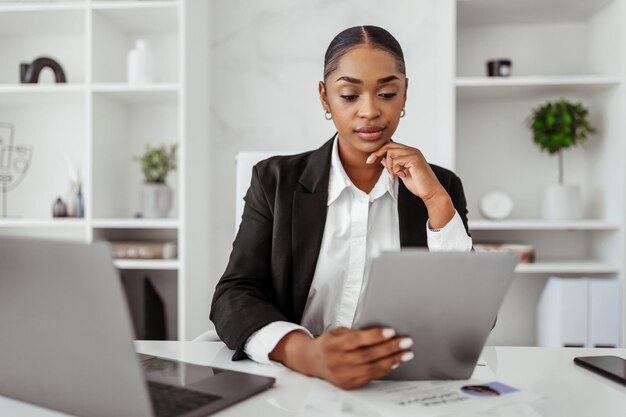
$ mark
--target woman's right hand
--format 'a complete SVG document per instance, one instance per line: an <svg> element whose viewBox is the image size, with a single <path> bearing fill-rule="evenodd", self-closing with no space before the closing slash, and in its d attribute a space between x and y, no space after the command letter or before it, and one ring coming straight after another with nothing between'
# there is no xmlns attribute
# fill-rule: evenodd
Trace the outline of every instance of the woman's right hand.
<svg viewBox="0 0 626 417"><path fill-rule="evenodd" d="M292 369L307 375L322 378L343 389L352 389L364 385L373 380L381 378L392 370L395 366L412 359L414 354L408 350L414 344L410 338L402 337L395 337L395 332L391 329L377 327L364 330L350 329L343 327L328 331L313 339L303 333L296 331L290 333L284 337L270 354L270 359L280 362Z"/></svg>

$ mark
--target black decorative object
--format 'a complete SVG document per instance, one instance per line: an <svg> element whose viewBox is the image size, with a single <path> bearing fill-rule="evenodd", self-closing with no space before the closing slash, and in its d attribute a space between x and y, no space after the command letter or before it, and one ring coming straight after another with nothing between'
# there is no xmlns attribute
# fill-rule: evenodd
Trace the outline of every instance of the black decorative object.
<svg viewBox="0 0 626 417"><path fill-rule="evenodd" d="M146 276L140 277L134 274L126 275L122 270L121 279L132 319L134 334L134 338L138 340L167 340L166 309L164 301L155 287L150 277Z"/></svg>
<svg viewBox="0 0 626 417"><path fill-rule="evenodd" d="M60 197L58 197L53 205L53 217L57 218L62 217L66 217L67 215L67 210L66 206Z"/></svg>
<svg viewBox="0 0 626 417"><path fill-rule="evenodd" d="M61 65L53 59L48 57L39 57L29 64L25 63L20 63L20 83L38 83L40 72L47 67L52 69L55 75L56 83L66 83L66 79L64 71Z"/></svg>
<svg viewBox="0 0 626 417"><path fill-rule="evenodd" d="M17 187L24 177L29 167L33 152L32 147L24 145L13 145L14 129L13 124L0 122L0 190L2 194L2 217L7 217L7 193Z"/></svg>
<svg viewBox="0 0 626 417"><path fill-rule="evenodd" d="M488 76L493 77L507 77L511 75L512 69L512 61L509 59L495 59L487 61L487 70Z"/></svg>
<svg viewBox="0 0 626 417"><path fill-rule="evenodd" d="M165 309L165 305L161 297L157 291L149 277L144 277L143 286L143 318L142 329L143 331L142 340L163 340L167 339Z"/></svg>

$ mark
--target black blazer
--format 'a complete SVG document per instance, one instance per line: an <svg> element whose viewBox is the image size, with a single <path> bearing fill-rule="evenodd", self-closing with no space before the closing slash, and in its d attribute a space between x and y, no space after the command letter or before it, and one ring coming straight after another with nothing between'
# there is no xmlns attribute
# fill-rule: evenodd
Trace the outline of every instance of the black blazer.
<svg viewBox="0 0 626 417"><path fill-rule="evenodd" d="M258 163L253 169L251 184L245 197L245 205L239 230L234 242L228 265L215 290L210 315L219 336L229 348L236 350L233 361L247 357L243 351L246 340L255 331L274 321L286 321L300 323L315 270L324 231L327 209L327 199L333 137L317 150L291 156L276 156ZM427 210L422 200L414 195L399 181L398 206L401 247L427 247L426 223L428 218ZM450 171L435 165L430 166L450 196L468 231L466 201L460 179Z"/></svg>

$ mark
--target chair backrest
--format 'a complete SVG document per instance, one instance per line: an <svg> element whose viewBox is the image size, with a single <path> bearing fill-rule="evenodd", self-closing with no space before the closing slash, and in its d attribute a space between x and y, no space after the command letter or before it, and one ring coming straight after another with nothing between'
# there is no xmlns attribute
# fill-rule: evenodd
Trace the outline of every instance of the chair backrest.
<svg viewBox="0 0 626 417"><path fill-rule="evenodd" d="M237 232L241 219L245 203L244 200L245 195L251 183L252 171L254 165L263 160L278 155L291 155L303 152L301 151L241 151L236 156L236 201L235 224L235 233Z"/></svg>

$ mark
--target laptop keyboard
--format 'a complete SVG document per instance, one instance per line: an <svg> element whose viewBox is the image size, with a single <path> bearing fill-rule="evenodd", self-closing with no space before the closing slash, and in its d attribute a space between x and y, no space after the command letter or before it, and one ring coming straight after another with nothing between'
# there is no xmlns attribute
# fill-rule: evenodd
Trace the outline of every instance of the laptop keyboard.
<svg viewBox="0 0 626 417"><path fill-rule="evenodd" d="M148 381L149 392L155 415L159 417L178 417L219 400L221 397L188 389L154 382Z"/></svg>

